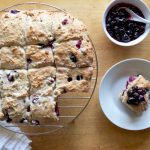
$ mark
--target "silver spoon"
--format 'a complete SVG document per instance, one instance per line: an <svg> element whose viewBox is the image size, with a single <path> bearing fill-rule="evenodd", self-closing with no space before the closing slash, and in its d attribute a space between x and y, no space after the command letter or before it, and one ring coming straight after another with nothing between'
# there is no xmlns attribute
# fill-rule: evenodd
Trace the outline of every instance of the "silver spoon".
<svg viewBox="0 0 150 150"><path fill-rule="evenodd" d="M128 19L131 20L141 22L146 24L150 24L150 21L141 17L135 13L130 9L126 7L121 7L124 8L131 16L132 17Z"/></svg>

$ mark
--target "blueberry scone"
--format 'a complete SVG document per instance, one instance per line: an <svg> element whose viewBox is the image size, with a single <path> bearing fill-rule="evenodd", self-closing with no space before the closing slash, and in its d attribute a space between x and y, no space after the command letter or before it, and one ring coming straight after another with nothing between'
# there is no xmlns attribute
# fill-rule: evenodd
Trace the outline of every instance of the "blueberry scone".
<svg viewBox="0 0 150 150"><path fill-rule="evenodd" d="M28 72L28 76L30 83L30 95L33 96L38 96L36 95L45 96L51 96L53 95L53 91L55 87L56 79L56 68L50 66L48 67L44 67L40 69L30 69Z"/></svg>
<svg viewBox="0 0 150 150"><path fill-rule="evenodd" d="M54 97L50 96L32 96L30 99L30 109L31 117L32 121L36 121L35 120L39 122L40 123L39 119L40 120L42 118L53 118L54 120L58 120L57 113L55 110L56 105L56 101L55 101Z"/></svg>
<svg viewBox="0 0 150 150"><path fill-rule="evenodd" d="M12 10L11 11L2 15L0 19L0 47L5 46L19 46L19 45L21 46L26 44L25 38L26 22L27 24L26 19L26 14L25 16L24 11Z"/></svg>
<svg viewBox="0 0 150 150"><path fill-rule="evenodd" d="M1 95L3 97L9 96L8 97L10 96L18 98L23 98L23 97L25 98L29 96L28 94L29 92L29 81L27 75L27 71L25 70L5 70L3 71L2 72L2 88L1 86L2 90Z"/></svg>
<svg viewBox="0 0 150 150"><path fill-rule="evenodd" d="M60 12L53 12L51 18L52 16L52 29L55 39L60 42L70 40L77 40L81 38L83 37L81 36L87 35L87 31L85 26L82 22L70 15L66 13Z"/></svg>
<svg viewBox="0 0 150 150"><path fill-rule="evenodd" d="M71 69L69 68L59 67L57 68L56 77L56 88L54 92L54 96L59 96L59 95L64 93L67 92L85 92L89 91L91 78L92 77L92 73L93 69L92 67L82 68L77 68Z"/></svg>
<svg viewBox="0 0 150 150"><path fill-rule="evenodd" d="M40 10L26 10L22 11L16 10L12 10L4 14L0 18L0 119L5 119L9 122L13 120L21 123L25 123L29 121L33 124L40 125L40 118L51 118L58 121L59 112L56 100L62 94L68 92L88 92L93 71L93 47L88 36L85 25L80 21L67 13L58 11Z"/></svg>
<svg viewBox="0 0 150 150"><path fill-rule="evenodd" d="M130 79L127 82L126 88L123 92L120 98L121 98L122 103L124 104L130 109L135 112L141 112L147 109L149 98L149 92L148 92L150 89L150 82L143 77L142 75L138 75L138 76L135 75L128 78Z"/></svg>
<svg viewBox="0 0 150 150"><path fill-rule="evenodd" d="M28 103L25 102L28 100L28 97L18 98L11 96L6 96L2 98L1 101L1 108L3 115L4 116L0 119L6 119L7 122L11 122L13 120L15 122L21 122L19 121L23 118L30 118L30 112Z"/></svg>
<svg viewBox="0 0 150 150"><path fill-rule="evenodd" d="M25 32L27 45L33 45L37 44L35 45L41 44L48 45L50 41L54 39L52 31L52 23L51 14L52 12L44 10L28 10L30 11L26 11L25 13L27 17L27 24Z"/></svg>
<svg viewBox="0 0 150 150"><path fill-rule="evenodd" d="M33 68L39 68L47 66L51 66L49 65L53 66L54 64L54 60L52 52L52 49L50 47L46 47L34 45L30 45L32 46L28 46L25 48L27 61L28 67L28 69Z"/></svg>
<svg viewBox="0 0 150 150"><path fill-rule="evenodd" d="M93 48L90 41L89 41L88 37L82 37L81 39L71 40L64 42L54 44L54 50L53 48L54 53L54 57L55 61L57 67L61 66L64 67L87 67L92 66L93 60Z"/></svg>
<svg viewBox="0 0 150 150"><path fill-rule="evenodd" d="M26 69L27 67L26 57L25 52L23 48L19 46L12 46L10 47L2 47L0 50L0 69L8 69L6 70L12 69L10 70L15 69Z"/></svg>
<svg viewBox="0 0 150 150"><path fill-rule="evenodd" d="M28 107L26 102L29 97L29 82L27 76L27 71L25 70L2 70L4 71L0 71L0 76L1 87L0 91L1 95L1 101L0 105L2 114L3 112L3 116L1 119L4 117L8 122L15 118L19 121L18 119L20 119L24 116L28 115Z"/></svg>

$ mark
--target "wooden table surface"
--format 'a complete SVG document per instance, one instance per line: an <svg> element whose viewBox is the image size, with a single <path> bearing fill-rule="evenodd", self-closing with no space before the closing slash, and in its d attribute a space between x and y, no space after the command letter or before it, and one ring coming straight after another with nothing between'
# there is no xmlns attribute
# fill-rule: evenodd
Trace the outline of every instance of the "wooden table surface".
<svg viewBox="0 0 150 150"><path fill-rule="evenodd" d="M86 109L79 117L75 122L70 124L67 128L61 130L56 133L38 136L28 136L33 141L32 146L33 150L96 150L150 150L150 128L143 131L131 132L133 131L127 131L119 128L114 125L107 120L102 111L99 105L98 98L98 94L99 84L102 77L108 68L117 62L129 58L138 57L150 60L150 36L147 37L142 43L138 45L133 47L127 48L120 47L111 43L107 38L104 33L102 29L102 15L106 6L110 0L47 0L37 0L40 2L45 2L65 9L72 14L83 21L87 26L90 35L93 42L95 46L99 63L99 68L98 81L96 89L91 101ZM0 9L10 5L22 2L26 2L29 0L0 0ZM145 0L148 5L150 6L150 0Z"/></svg>

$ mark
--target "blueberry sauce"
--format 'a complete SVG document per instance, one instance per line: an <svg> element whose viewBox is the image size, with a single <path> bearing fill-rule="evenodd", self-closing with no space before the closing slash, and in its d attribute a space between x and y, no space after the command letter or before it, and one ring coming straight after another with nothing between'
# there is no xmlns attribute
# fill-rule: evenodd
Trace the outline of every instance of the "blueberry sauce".
<svg viewBox="0 0 150 150"><path fill-rule="evenodd" d="M112 37L117 40L117 41L126 43L132 41L136 39L144 33L145 31L146 24L130 20L130 14L123 8L120 7L125 7L129 8L133 11L138 15L144 18L144 16L140 9L133 5L124 3L120 3L111 8L106 17L106 28L111 37Z"/></svg>
<svg viewBox="0 0 150 150"><path fill-rule="evenodd" d="M128 98L127 103L133 105L138 105L145 100L144 96L147 92L148 90L145 88L141 88L136 86L134 87L127 92Z"/></svg>

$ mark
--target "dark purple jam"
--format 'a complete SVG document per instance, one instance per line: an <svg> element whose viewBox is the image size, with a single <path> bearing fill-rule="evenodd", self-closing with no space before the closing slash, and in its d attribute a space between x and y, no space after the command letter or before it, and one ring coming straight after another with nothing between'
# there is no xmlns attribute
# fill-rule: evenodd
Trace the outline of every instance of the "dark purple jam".
<svg viewBox="0 0 150 150"><path fill-rule="evenodd" d="M145 101L144 95L147 93L148 89L144 88L141 88L136 86L134 87L127 92L128 98L127 103L133 105L137 105L144 101Z"/></svg>
<svg viewBox="0 0 150 150"><path fill-rule="evenodd" d="M59 116L59 110L58 103L56 101L55 109L56 115Z"/></svg>
<svg viewBox="0 0 150 150"><path fill-rule="evenodd" d="M133 11L138 15L144 18L144 16L140 9L133 5L124 3L120 3L111 8L106 17L106 28L111 37L112 37L118 41L121 42L127 43L136 39L144 33L145 31L146 24L135 21L130 20L131 17L129 13L123 8L120 7L125 7L129 8Z"/></svg>

